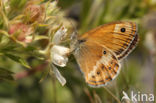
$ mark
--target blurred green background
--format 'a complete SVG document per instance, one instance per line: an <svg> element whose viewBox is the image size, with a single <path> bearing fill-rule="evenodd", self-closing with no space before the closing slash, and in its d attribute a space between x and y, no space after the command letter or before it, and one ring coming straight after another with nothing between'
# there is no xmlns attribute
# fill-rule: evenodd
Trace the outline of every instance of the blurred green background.
<svg viewBox="0 0 156 103"><path fill-rule="evenodd" d="M6 77L10 79L2 80L0 78L0 103L117 103L115 96L119 101L123 96L122 92L125 91L129 96L132 91L144 93L154 93L156 96L156 0L58 0L58 6L65 15L66 18L71 19L75 22L73 26L77 30L79 34L82 34L93 28L97 27L99 25L115 21L132 21L136 22L139 26L139 36L140 40L138 45L134 51L123 61L121 71L118 77L114 81L110 83L104 88L92 88L88 86L85 82L83 77L79 70L78 66L73 56L69 56L69 61L66 67L62 68L58 67L62 75L66 78L67 82L65 86L61 86L61 85L54 76L46 76L42 82L39 82L42 77L46 71L46 69L44 73L42 72L35 73L35 74L20 80L14 81L10 81L11 77ZM5 68L15 73L26 70L13 61L4 57L0 57L0 67ZM29 58L29 63L34 66L40 64L40 61L36 61L34 57ZM0 75L4 76L2 72ZM18 8L21 6L15 6Z"/></svg>

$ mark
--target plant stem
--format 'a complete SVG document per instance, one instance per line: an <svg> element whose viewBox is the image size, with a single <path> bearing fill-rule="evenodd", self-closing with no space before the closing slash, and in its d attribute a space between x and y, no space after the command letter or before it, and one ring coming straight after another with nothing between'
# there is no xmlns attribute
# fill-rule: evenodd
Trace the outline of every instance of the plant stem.
<svg viewBox="0 0 156 103"><path fill-rule="evenodd" d="M121 103L119 99L107 88L106 87L102 87L117 101L117 103Z"/></svg>
<svg viewBox="0 0 156 103"><path fill-rule="evenodd" d="M91 95L87 87L86 89L85 87L84 91L89 98L90 102L90 103L94 103L93 97Z"/></svg>

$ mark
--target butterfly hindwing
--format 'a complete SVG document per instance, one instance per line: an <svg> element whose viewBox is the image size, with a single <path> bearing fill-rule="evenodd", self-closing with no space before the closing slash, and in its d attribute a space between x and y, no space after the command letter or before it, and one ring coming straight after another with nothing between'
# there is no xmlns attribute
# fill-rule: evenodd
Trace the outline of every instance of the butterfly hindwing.
<svg viewBox="0 0 156 103"><path fill-rule="evenodd" d="M74 52L74 56L75 56L78 63L82 72L83 72L86 82L91 86L98 87L102 86L106 84L117 76L118 72L119 72L120 64L117 59L113 54L113 53L104 47L95 43L92 41L87 41L83 43L82 43L78 49Z"/></svg>

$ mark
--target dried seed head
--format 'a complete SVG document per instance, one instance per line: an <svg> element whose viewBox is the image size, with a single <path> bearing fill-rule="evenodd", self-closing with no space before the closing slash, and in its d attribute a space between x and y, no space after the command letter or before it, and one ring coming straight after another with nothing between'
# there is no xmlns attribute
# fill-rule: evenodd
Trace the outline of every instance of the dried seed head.
<svg viewBox="0 0 156 103"><path fill-rule="evenodd" d="M40 5L29 3L26 7L24 11L24 13L26 17L28 22L31 23L35 22L35 21L39 22L43 22L45 17L45 12L44 5Z"/></svg>

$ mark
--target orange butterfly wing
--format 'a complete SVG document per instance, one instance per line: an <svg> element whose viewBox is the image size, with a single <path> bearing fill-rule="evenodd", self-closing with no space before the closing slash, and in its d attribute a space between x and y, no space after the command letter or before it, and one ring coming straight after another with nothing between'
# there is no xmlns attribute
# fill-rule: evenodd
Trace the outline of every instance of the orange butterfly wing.
<svg viewBox="0 0 156 103"><path fill-rule="evenodd" d="M137 26L135 23L129 22L116 22L108 24L101 26L100 26L88 32L81 36L77 39L74 35L74 39L71 43L71 47L74 51L73 53L80 67L82 72L84 73L85 79L88 84L92 86L98 87L102 86L116 77L120 69L120 65L119 60L120 60L127 56L135 47L138 40L137 30Z"/></svg>
<svg viewBox="0 0 156 103"><path fill-rule="evenodd" d="M118 73L120 68L120 64L117 59L113 54L113 53L104 47L93 42L87 41L84 44L80 45L81 46L74 51L74 55L81 69L82 73L84 73L85 79L87 83L91 86L95 87L99 87L104 85L108 82L115 78L116 77Z"/></svg>
<svg viewBox="0 0 156 103"><path fill-rule="evenodd" d="M118 60L120 60L128 55L135 47L138 40L137 27L136 23L130 22L113 22L115 23L106 24L98 27L84 34L80 37L80 40L83 39L81 40L85 39L91 41L96 41L98 44L103 45L107 48L111 50L117 56Z"/></svg>

